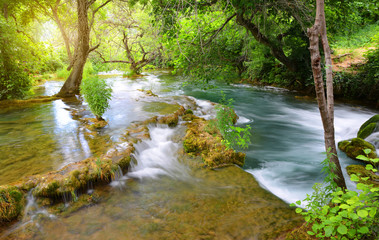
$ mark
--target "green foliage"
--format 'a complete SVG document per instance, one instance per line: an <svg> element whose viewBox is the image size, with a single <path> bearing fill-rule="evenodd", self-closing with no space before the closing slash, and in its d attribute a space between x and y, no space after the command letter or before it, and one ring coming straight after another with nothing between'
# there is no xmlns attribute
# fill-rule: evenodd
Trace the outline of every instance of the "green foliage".
<svg viewBox="0 0 379 240"><path fill-rule="evenodd" d="M370 158L369 155L372 151L371 149L365 149L363 150L365 154L366 155L358 155L356 158L363 161L370 163L371 164L366 165L366 169L368 170L372 170L373 172L377 172L377 168L379 163L379 158Z"/></svg>
<svg viewBox="0 0 379 240"><path fill-rule="evenodd" d="M324 186L318 183L315 184L313 188L315 190L312 195L308 195L303 201L308 202L304 210L300 208L296 208L296 212L303 215L307 223L311 225L312 230L307 233L320 239L328 238L335 239L375 239L379 236L379 232L377 227L379 223L378 211L379 207L379 188L374 186L361 183L357 183L357 191L347 190L344 191L336 187L333 181L333 176L328 165L330 161L328 156L323 163L324 169L328 174L324 181ZM358 182L360 178L354 174L350 176L352 181ZM296 204L300 205L302 201L297 201ZM369 167L367 169L373 169Z"/></svg>
<svg viewBox="0 0 379 240"><path fill-rule="evenodd" d="M67 70L67 67L64 67L60 69L56 72L57 78L62 79L67 79L70 74L70 71Z"/></svg>
<svg viewBox="0 0 379 240"><path fill-rule="evenodd" d="M213 124L220 132L223 137L222 143L229 149L243 148L247 148L250 142L250 137L251 133L250 132L251 128L248 124L244 129L243 127L233 126L237 119L237 116L234 111L233 102L232 98L227 100L225 95L221 90L222 98L219 104L215 107L216 111L216 119L210 122L211 125ZM211 128L214 126L209 126Z"/></svg>
<svg viewBox="0 0 379 240"><path fill-rule="evenodd" d="M80 89L81 93L84 97L85 101L89 104L90 109L97 119L102 119L101 117L109 106L109 101L112 95L112 89L108 85L104 79L101 79L97 76L92 76L83 79L81 85Z"/></svg>
<svg viewBox="0 0 379 240"><path fill-rule="evenodd" d="M339 34L338 33L333 36L331 40L331 48L333 49L348 48L357 48L365 46L372 46L378 43L378 39L375 40L375 36L379 36L378 31L379 33L379 23L374 23L376 24L368 24L362 27L362 26L355 31L350 33L350 34L343 33L343 32Z"/></svg>
<svg viewBox="0 0 379 240"><path fill-rule="evenodd" d="M13 64L9 62L4 64L8 65L7 70L5 70L3 65L0 62L0 100L9 99L19 98L23 98L27 94L30 89L32 85L31 80L26 72L21 69L16 65L10 65Z"/></svg>

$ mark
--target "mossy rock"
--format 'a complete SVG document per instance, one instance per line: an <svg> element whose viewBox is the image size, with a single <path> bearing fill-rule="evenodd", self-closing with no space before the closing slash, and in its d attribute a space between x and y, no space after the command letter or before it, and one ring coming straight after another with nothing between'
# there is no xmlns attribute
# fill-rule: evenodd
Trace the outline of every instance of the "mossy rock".
<svg viewBox="0 0 379 240"><path fill-rule="evenodd" d="M366 149L370 149L372 150L370 154L367 156L370 158L376 158L377 156L375 147L370 143L360 138L353 138L353 139L349 141L349 140L339 142L338 145L341 151L345 152L351 159L360 160L356 158L356 157L360 155L365 155L364 151L362 150Z"/></svg>
<svg viewBox="0 0 379 240"><path fill-rule="evenodd" d="M346 147L350 144L350 141L348 140L343 140L345 141L341 141L338 143L338 147L340 150L345 152L346 151Z"/></svg>
<svg viewBox="0 0 379 240"><path fill-rule="evenodd" d="M0 224L2 223L9 222L16 219L21 213L25 205L25 197L24 193L20 191L17 187L11 186L0 186Z"/></svg>
<svg viewBox="0 0 379 240"><path fill-rule="evenodd" d="M369 124L374 123L378 124L379 120L379 114L378 114L376 115L375 115L369 119L364 123L361 126L358 132L358 138L359 136L361 131L363 131Z"/></svg>
<svg viewBox="0 0 379 240"><path fill-rule="evenodd" d="M243 167L245 159L245 154L229 149L222 143L222 137L220 133L210 133L206 130L209 122L201 118L195 117L191 122L187 123L187 130L184 139L183 143L184 151L190 155L197 156L201 156L206 166L210 168L216 168L228 166L236 164Z"/></svg>
<svg viewBox="0 0 379 240"><path fill-rule="evenodd" d="M379 127L377 122L372 122L374 123L371 123L367 125L363 129L359 130L358 134L358 138L360 138L364 139L371 135L373 133L378 131Z"/></svg>
<svg viewBox="0 0 379 240"><path fill-rule="evenodd" d="M175 113L164 116L159 118L158 121L159 124L166 124L170 127L176 127L179 121L179 116L183 116L185 110L183 106L180 106L178 110Z"/></svg>
<svg viewBox="0 0 379 240"><path fill-rule="evenodd" d="M350 175L354 174L361 178L369 177L367 178L369 179L365 181L361 179L360 182L367 184L372 184L379 185L379 176L369 170L366 170L365 166L361 165L350 165L346 167L347 173Z"/></svg>

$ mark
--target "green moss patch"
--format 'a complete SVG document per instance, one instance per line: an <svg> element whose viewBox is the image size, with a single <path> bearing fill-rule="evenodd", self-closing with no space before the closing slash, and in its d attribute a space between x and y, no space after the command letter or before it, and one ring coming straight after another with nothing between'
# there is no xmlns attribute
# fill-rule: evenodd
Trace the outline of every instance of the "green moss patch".
<svg viewBox="0 0 379 240"><path fill-rule="evenodd" d="M186 124L188 128L185 135L183 145L185 152L191 155L201 155L205 165L211 168L215 168L233 165L236 164L240 166L244 166L245 157L245 153L236 152L231 149L227 149L223 143L222 145L222 137L220 133L216 133L212 132L212 134L207 131L208 121L198 117L194 117L194 119L190 122Z"/></svg>
<svg viewBox="0 0 379 240"><path fill-rule="evenodd" d="M360 138L354 138L351 140L347 140L339 142L338 145L341 151L345 152L351 159L360 160L356 158L356 157L360 155L365 155L364 151L362 150L366 149L370 149L373 151L367 156L370 158L376 158L377 156L374 146L368 142Z"/></svg>
<svg viewBox="0 0 379 240"><path fill-rule="evenodd" d="M4 223L5 222L9 222L15 219L19 216L23 209L25 204L25 197L23 192L22 192L17 188L13 186L1 186L0 189L0 224Z"/></svg>
<svg viewBox="0 0 379 240"><path fill-rule="evenodd" d="M361 180L359 181L366 184L372 184L379 185L379 176L369 170L366 170L365 166L361 165L350 165L346 167L347 173L350 175L354 174L358 176ZM368 177L368 180L362 180L362 178L365 178Z"/></svg>
<svg viewBox="0 0 379 240"><path fill-rule="evenodd" d="M359 130L358 134L358 138L360 138L364 139L371 135L372 133L376 132L377 127L378 123L376 122L372 122L374 123L371 123L365 126L363 129Z"/></svg>

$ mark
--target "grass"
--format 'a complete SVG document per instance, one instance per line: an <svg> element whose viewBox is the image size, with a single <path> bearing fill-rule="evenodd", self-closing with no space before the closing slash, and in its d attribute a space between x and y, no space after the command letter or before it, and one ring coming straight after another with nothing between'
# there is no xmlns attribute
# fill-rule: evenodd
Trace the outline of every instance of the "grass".
<svg viewBox="0 0 379 240"><path fill-rule="evenodd" d="M377 47L377 43L379 38L379 22L378 22L374 24L370 24L366 25L358 30L352 34L348 36L346 35L334 36L334 40L331 44L332 49L335 50L341 49L341 53L338 54L343 54L346 49L353 49L362 48Z"/></svg>

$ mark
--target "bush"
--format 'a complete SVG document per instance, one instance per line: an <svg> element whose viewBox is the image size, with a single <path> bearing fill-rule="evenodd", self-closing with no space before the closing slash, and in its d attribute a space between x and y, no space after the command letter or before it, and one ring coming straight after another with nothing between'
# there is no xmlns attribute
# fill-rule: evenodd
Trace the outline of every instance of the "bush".
<svg viewBox="0 0 379 240"><path fill-rule="evenodd" d="M27 93L30 89L32 85L31 79L30 79L28 74L21 69L16 66L8 66L8 69L12 69L10 71L6 71L0 63L0 100L9 99L19 98L23 98Z"/></svg>
<svg viewBox="0 0 379 240"><path fill-rule="evenodd" d="M215 127L217 128L223 137L222 143L229 149L243 148L247 148L250 141L250 127L248 124L245 128L234 126L237 120L237 116L234 111L233 104L232 106L233 99L226 100L225 94L221 91L222 97L219 105L215 106L216 112L216 119L210 122L210 126L208 126L208 131Z"/></svg>
<svg viewBox="0 0 379 240"><path fill-rule="evenodd" d="M361 183L357 183L357 188L359 192L337 188L333 181L333 175L330 170L330 167L325 167L330 163L328 158L323 162L327 175L324 181L324 185L317 183L313 186L314 191L313 195L309 195L303 200L308 202L305 209L297 208L296 212L301 214L305 217L305 221L311 225L311 229L307 233L320 239L328 238L333 239L377 239L379 233L378 228L379 220L378 216L379 202L379 188L372 185ZM354 181L367 180L368 178L360 178L353 173L350 180ZM375 168L369 164L365 169L376 172ZM296 204L302 204L299 200Z"/></svg>
<svg viewBox="0 0 379 240"><path fill-rule="evenodd" d="M97 76L91 76L83 79L80 88L81 93L88 104L92 113L95 115L98 120L103 120L102 116L106 110L109 106L109 101L112 95L112 89L108 85L104 79L101 79Z"/></svg>

